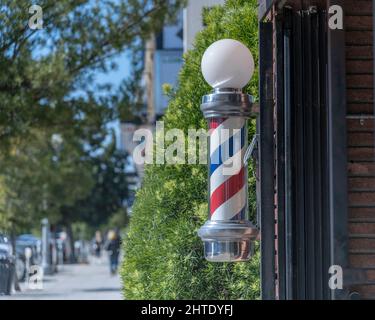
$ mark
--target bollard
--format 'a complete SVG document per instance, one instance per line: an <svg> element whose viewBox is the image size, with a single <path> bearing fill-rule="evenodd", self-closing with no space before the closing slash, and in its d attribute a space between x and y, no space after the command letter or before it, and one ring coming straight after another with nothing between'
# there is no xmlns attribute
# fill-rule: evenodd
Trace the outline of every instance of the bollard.
<svg viewBox="0 0 375 320"><path fill-rule="evenodd" d="M24 251L25 259L25 283L28 284L29 284L30 270L31 265L30 262L32 255L32 249L30 247L26 247Z"/></svg>
<svg viewBox="0 0 375 320"><path fill-rule="evenodd" d="M212 44L205 52L202 59L202 72L205 79L214 89L211 93L203 97L201 109L208 122L209 132L209 152L208 157L209 177L208 181L209 201L209 220L199 229L198 234L204 243L205 258L212 262L229 262L246 261L250 259L253 249L253 243L259 232L248 219L248 178L245 155L248 147L247 119L252 115L251 108L253 104L252 96L242 93L242 89L250 80L254 70L254 61L248 48L238 41L230 39L223 39Z"/></svg>
<svg viewBox="0 0 375 320"><path fill-rule="evenodd" d="M50 239L49 222L47 218L43 218L45 219L42 219L42 265L43 273L45 274L49 274L51 273L50 260Z"/></svg>

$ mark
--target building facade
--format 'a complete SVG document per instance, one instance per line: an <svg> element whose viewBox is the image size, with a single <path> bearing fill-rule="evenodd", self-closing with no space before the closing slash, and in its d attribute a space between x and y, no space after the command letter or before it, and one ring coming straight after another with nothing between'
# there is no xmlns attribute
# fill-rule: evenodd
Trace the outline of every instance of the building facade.
<svg viewBox="0 0 375 320"><path fill-rule="evenodd" d="M261 224L262 284L262 299L375 299L375 155L373 61L374 44L373 31L373 0L350 0L282 1L260 0L259 4L260 38L260 113L258 119L258 131L260 135L258 165L259 174L258 197Z"/></svg>
<svg viewBox="0 0 375 320"><path fill-rule="evenodd" d="M203 20L202 15L204 8L209 8L218 5L224 4L225 0L190 0L187 4L183 11L183 30L184 34L183 39L183 48L185 52L193 48L195 36L200 31L204 28Z"/></svg>

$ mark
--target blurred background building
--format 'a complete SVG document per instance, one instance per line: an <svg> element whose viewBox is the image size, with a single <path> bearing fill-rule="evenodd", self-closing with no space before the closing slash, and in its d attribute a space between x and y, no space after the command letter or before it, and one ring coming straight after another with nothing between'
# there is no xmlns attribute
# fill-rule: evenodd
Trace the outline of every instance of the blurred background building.
<svg viewBox="0 0 375 320"><path fill-rule="evenodd" d="M193 44L196 34L204 28L202 16L203 9L208 9L213 6L218 5L224 4L225 0L191 0L183 10L183 48L184 52L193 48Z"/></svg>

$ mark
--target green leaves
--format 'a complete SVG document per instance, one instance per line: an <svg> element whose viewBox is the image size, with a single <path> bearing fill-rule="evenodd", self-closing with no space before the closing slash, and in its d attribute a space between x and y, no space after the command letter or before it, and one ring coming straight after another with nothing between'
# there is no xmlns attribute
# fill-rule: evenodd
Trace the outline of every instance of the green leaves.
<svg viewBox="0 0 375 320"><path fill-rule="evenodd" d="M8 228L11 221L11 227L20 229L38 225L42 217L48 216L52 223L58 222L61 218L60 211L62 206L70 205L80 198L84 197L90 189L93 183L90 173L90 168L83 160L83 146L63 135L59 143L52 142L54 132L48 131L31 130L28 139L12 140L11 152L4 157L3 154L0 159L2 164L0 171L0 185L5 191L2 195L1 215L5 224L4 228Z"/></svg>
<svg viewBox="0 0 375 320"><path fill-rule="evenodd" d="M116 150L115 145L115 139L112 144L106 148L103 153L87 160L87 164L90 169L90 176L93 181L93 185L85 196L77 199L75 202L62 208L62 214L65 219L69 221L83 221L94 228L108 222L108 218L114 218L116 223L116 217L110 215L118 213L126 219L127 215L123 208L124 202L127 196L127 183L125 171L126 161L126 153ZM123 224L116 224L111 226L123 227ZM117 222L121 221L117 216Z"/></svg>
<svg viewBox="0 0 375 320"><path fill-rule="evenodd" d="M157 32L165 22L173 17L184 1L180 0L131 0L123 1L109 0L103 1L73 0L62 0L58 1L46 0L37 1L43 10L43 30L33 30L28 27L30 1L26 0L13 1L0 0L0 148L5 144L4 140L19 135L25 135L30 128L49 126L57 121L64 124L66 120L55 108L56 105L65 105L69 108L75 108L74 115L81 114L83 105L82 101L77 101L77 91L85 96L88 91L95 90L94 102L108 108L114 107L107 101L103 103L97 98L98 88L93 89L92 82L93 74L98 71L107 71L110 66L107 62L110 57L138 45L153 32ZM86 100L87 106L92 102L92 98ZM70 117L69 121L74 122L77 117ZM114 118L103 118L104 123Z"/></svg>

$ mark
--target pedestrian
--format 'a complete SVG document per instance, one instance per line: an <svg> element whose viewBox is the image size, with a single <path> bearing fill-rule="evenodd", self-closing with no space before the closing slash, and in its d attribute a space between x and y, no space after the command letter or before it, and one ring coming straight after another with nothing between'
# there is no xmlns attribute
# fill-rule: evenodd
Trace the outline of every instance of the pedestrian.
<svg viewBox="0 0 375 320"><path fill-rule="evenodd" d="M100 231L98 229L95 233L94 243L93 244L94 254L96 258L96 261L100 260L101 256L101 251L103 244L102 236Z"/></svg>
<svg viewBox="0 0 375 320"><path fill-rule="evenodd" d="M117 272L119 256L120 251L121 239L118 233L119 232L113 231L115 230L110 230L108 233L107 237L106 250L108 251L109 257L110 269L111 275L115 275Z"/></svg>

